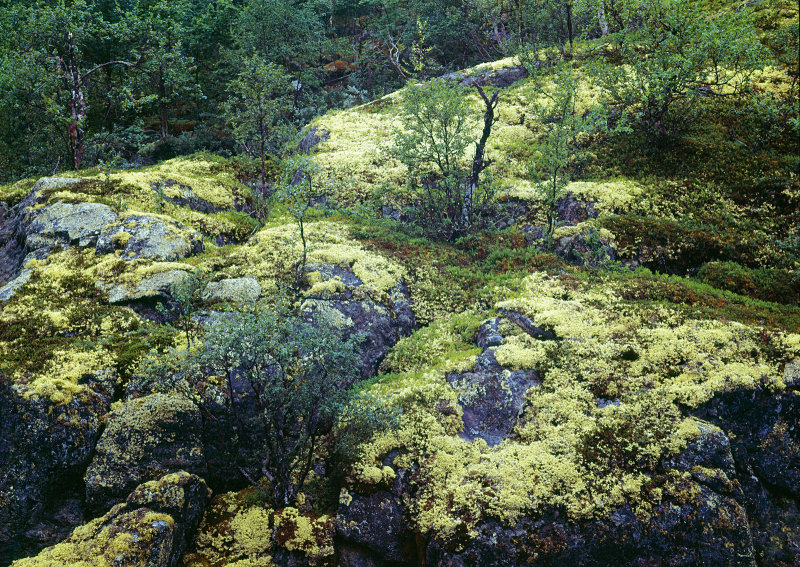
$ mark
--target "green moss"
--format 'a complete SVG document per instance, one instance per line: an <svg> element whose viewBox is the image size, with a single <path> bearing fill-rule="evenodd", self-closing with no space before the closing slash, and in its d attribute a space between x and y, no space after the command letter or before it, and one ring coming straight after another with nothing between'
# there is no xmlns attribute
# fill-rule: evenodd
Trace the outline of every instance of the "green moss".
<svg viewBox="0 0 800 567"><path fill-rule="evenodd" d="M461 428L458 404L444 377L448 372L468 370L474 363L473 333L480 317L471 315L435 323L399 343L383 364L388 373L369 387L371 392L404 409L399 429L381 435L362 448L362 458L352 471L354 484L373 477L384 455L395 448L401 451L393 463L400 468L423 463L412 481L418 493L410 503L412 521L420 532L447 540L469 531L484 518L492 517L513 525L519 517L559 509L575 520L601 517L625 503L645 518L663 499L686 490L685 474L674 471L658 472L661 460L682 450L699 431L692 420L683 419L682 407L697 407L719 393L737 389L783 389L782 363L800 353L800 335L727 321L698 317L677 304L630 301L620 289L638 280L534 273L524 279L519 293L497 306L526 315L535 325L555 332L561 341L536 341L506 320L500 327L505 339L494 351L499 362L513 368L535 368L544 383L528 392L525 410L513 437L490 450L481 439L469 444L452 435Z"/></svg>

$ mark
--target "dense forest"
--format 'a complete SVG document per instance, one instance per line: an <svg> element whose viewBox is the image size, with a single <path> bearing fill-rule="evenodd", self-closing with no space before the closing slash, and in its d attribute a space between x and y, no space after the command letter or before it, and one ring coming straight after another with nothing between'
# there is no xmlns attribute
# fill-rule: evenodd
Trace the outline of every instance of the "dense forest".
<svg viewBox="0 0 800 567"><path fill-rule="evenodd" d="M665 566L788 567L800 564L800 10L785 0L0 0L0 494L0 566L27 567L362 567Z"/></svg>

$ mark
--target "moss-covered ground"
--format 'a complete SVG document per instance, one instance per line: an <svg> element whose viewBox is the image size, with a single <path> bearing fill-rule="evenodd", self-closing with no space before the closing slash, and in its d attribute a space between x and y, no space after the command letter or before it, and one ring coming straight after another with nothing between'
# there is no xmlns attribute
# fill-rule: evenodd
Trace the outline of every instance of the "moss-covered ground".
<svg viewBox="0 0 800 567"><path fill-rule="evenodd" d="M306 225L310 262L346 266L364 283L363 293L379 300L405 281L419 328L395 346L365 390L402 409L400 426L362 446L342 497L346 502L348 487L386 484L397 468L414 468L417 494L407 505L418 533L463 539L485 518L511 523L523 516L559 510L575 521L601 516L626 503L642 518L667 498L680 498L684 474L660 466L664 459L679 452L698 431L688 414L714 396L736 389L782 391L785 366L800 355L800 197L796 145L789 132L755 146L760 118L719 101L706 106L696 126L683 139L650 153L641 150L645 141L634 136L589 138L589 158L575 170L569 192L595 203L599 216L587 224L611 232L622 261L600 268L571 266L551 252L529 247L520 228L484 232L450 243L431 241L406 224L363 214L355 203L408 205L404 166L386 154L402 91L364 106L324 115L313 124L331 134L314 152L323 175L344 181L334 200L339 210L313 211ZM301 253L294 223L278 209L266 225L249 237L258 224L246 214L250 196L231 163L215 156L197 155L138 170L81 172L87 183L46 195L48 202L102 202L117 210L156 213L188 225L206 235L205 252L171 264L71 248L53 251L48 259L35 263L32 277L10 301L0 304L0 371L24 392L62 402L81 392L85 375L113 366L124 384L144 355L180 345L180 332L145 320L127 307L109 305L100 282L135 284L153 273L177 269L207 273L213 279L254 276L268 295L276 294ZM187 564L270 566L272 550L262 540L277 537L279 546L317 558L332 554L331 498L317 498L298 509L271 510L251 492L217 496ZM509 370L534 369L542 383L527 393L524 410L510 437L496 446L461 440L462 411L445 375L470 370L481 351L474 342L481 322L500 315L503 344L494 348L497 361ZM530 214L521 223L542 224L543 211L525 165L539 144L540 122L529 111L533 88L525 79L502 91L499 120L489 144L500 201L528 203ZM556 336L551 341L533 338L503 316L503 310L519 313ZM13 207L31 189L34 179L0 187L0 200ZM791 78L774 69L762 77L763 88L782 93ZM177 201L183 185L215 212L201 212ZM335 280L316 281L312 272L307 283L310 295L337 291ZM597 92L584 86L579 103L587 108ZM398 452L389 468L382 461L392 450Z"/></svg>

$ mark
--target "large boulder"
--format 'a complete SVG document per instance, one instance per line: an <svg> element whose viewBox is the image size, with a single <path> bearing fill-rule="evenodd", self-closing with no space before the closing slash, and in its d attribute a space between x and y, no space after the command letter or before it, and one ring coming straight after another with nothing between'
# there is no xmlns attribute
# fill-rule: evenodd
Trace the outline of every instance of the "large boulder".
<svg viewBox="0 0 800 567"><path fill-rule="evenodd" d="M125 502L116 506L103 516L75 530L68 539L41 552L38 556L13 562L13 567L107 566L112 567L174 567L178 562L190 538L198 526L210 497L210 491L203 480L196 476L181 471L138 486L127 498Z"/></svg>
<svg viewBox="0 0 800 567"><path fill-rule="evenodd" d="M57 245L64 247L75 245L82 247L89 247L95 245L99 236L106 226L116 221L119 217L107 205L96 203L65 203L60 201L39 209L35 208L27 212L23 221L26 233L26 248L28 252L38 249L51 247Z"/></svg>
<svg viewBox="0 0 800 567"><path fill-rule="evenodd" d="M172 287L185 281L191 275L186 270L174 269L152 274L143 278L133 286L119 283L109 286L97 285L108 293L109 303L126 305L136 303L151 303L168 301L171 297Z"/></svg>
<svg viewBox="0 0 800 567"><path fill-rule="evenodd" d="M68 518L57 519L63 498L69 499L80 475L90 461L93 449L101 433L102 417L110 408L114 393L115 374L111 371L102 371L85 378L79 391L70 397L56 400L33 394L23 386L0 383L0 504L0 561L51 543L73 528Z"/></svg>
<svg viewBox="0 0 800 567"><path fill-rule="evenodd" d="M97 240L97 253L109 253L119 250L123 259L147 258L160 261L178 261L190 255L202 252L203 248L202 235L178 222L155 215L139 213L125 216L120 222L106 226Z"/></svg>
<svg viewBox="0 0 800 567"><path fill-rule="evenodd" d="M202 420L198 407L183 396L157 393L143 398L130 400L111 414L108 424L96 446L94 457L85 474L86 500L89 506L101 510L123 500L139 483L179 470L183 470L202 475L207 471L202 442Z"/></svg>

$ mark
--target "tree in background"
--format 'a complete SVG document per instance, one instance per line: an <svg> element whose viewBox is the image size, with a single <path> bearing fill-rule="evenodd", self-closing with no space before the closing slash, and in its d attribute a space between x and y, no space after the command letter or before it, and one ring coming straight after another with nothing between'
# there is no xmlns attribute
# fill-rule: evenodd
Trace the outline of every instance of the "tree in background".
<svg viewBox="0 0 800 567"><path fill-rule="evenodd" d="M411 185L418 198L418 212L424 225L439 236L449 239L470 229L474 208L486 204L490 196L488 191L481 192L480 175L491 162L485 158L485 146L497 117L498 92L488 96L480 86L476 87L485 105L483 130L476 140L476 124L468 89L455 82L442 79L436 79L420 84L411 84L404 91L402 105L402 128L395 132L392 153L409 168ZM475 146L471 170L467 164L467 150L473 142Z"/></svg>
<svg viewBox="0 0 800 567"><path fill-rule="evenodd" d="M266 161L268 156L277 154L292 136L295 130L292 120L292 97L293 87L290 77L282 67L274 63L268 63L258 55L252 55L242 60L242 68L238 75L228 86L229 98L223 107L226 118L230 122L234 137L248 156L260 159L261 186L267 183Z"/></svg>
<svg viewBox="0 0 800 567"><path fill-rule="evenodd" d="M555 73L544 71L538 68L532 70L537 101L534 106L534 111L544 130L541 140L529 165L531 175L539 192L546 216L548 234L552 233L555 227L558 202L564 195L564 190L569 182L569 173L570 167L581 153L577 140L579 135L595 128L594 122L587 116L579 114L576 109L578 85L577 80L569 64L565 63L561 65ZM552 77L552 81L544 82Z"/></svg>
<svg viewBox="0 0 800 567"><path fill-rule="evenodd" d="M110 26L86 1L80 0L67 4L62 0L54 5L19 6L3 14L11 35L4 43L0 56L0 84L4 93L0 103L4 105L1 112L11 124L23 119L25 128L46 147L41 150L51 155L59 151L57 169L65 148L69 153L72 167L80 169L85 155L86 129L89 105L86 94L91 80L100 75L101 70L110 66L134 67L135 61L91 56L92 44L110 36L125 36L125 26ZM48 139L51 130L62 130L65 134Z"/></svg>
<svg viewBox="0 0 800 567"><path fill-rule="evenodd" d="M140 13L140 23L144 37L143 41L148 46L141 73L143 97L139 102L140 105L152 105L158 116L160 137L165 138L170 134L169 125L171 114L179 105L186 106L203 98L202 90L195 80L197 70L195 64L194 58L189 55L186 44L187 32L184 22L190 12L188 1L174 0L161 0L149 6Z"/></svg>
<svg viewBox="0 0 800 567"><path fill-rule="evenodd" d="M625 64L607 63L601 58L594 67L594 76L603 88L607 107L616 114L617 126L640 129L651 142L679 136L692 117L704 97L732 97L740 95L747 86L749 76L764 65L765 53L750 21L748 12L723 12L710 16L698 3L681 0L640 0L628 4L623 12L625 27L608 36L608 45Z"/></svg>

